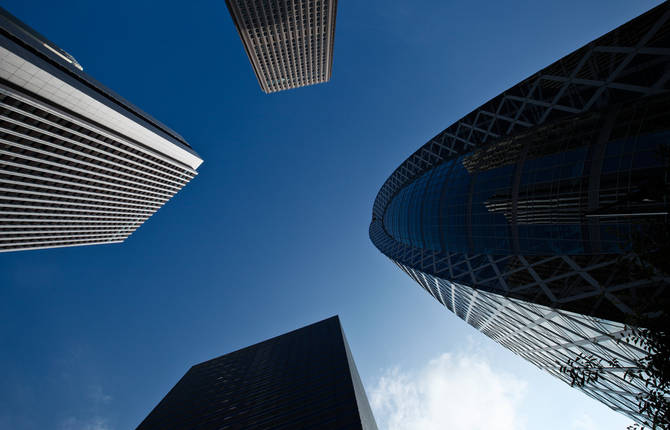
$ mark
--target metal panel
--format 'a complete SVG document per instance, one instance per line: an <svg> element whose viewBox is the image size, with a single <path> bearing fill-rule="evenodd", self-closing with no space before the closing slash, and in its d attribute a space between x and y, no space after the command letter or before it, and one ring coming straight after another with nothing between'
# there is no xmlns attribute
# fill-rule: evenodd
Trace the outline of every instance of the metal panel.
<svg viewBox="0 0 670 430"><path fill-rule="evenodd" d="M329 81L331 76L337 0L226 0L228 7L262 90L267 93L275 92Z"/></svg>

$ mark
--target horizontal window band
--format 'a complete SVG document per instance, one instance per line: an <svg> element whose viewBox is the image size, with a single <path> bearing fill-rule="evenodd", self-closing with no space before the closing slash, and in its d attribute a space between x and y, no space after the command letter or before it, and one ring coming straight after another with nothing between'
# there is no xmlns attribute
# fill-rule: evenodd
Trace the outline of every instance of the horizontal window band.
<svg viewBox="0 0 670 430"><path fill-rule="evenodd" d="M18 213L23 209L32 209L57 211L65 213L78 212L89 214L127 215L131 216L144 217L148 218L156 211L125 211L119 210L111 211L68 208L66 207L56 207L52 205L43 206L35 205L12 204L6 203L0 200L0 208L16 208Z"/></svg>
<svg viewBox="0 0 670 430"><path fill-rule="evenodd" d="M103 234L101 233L114 234L120 231L135 231L140 225L130 227L125 226L121 226L113 228L103 228L105 227L91 229L90 227L83 227L80 229L74 229L70 228L34 230L3 231L5 230L0 228L0 237L11 237L11 235L32 234L42 234L46 235L51 234L58 234L69 233L73 234L96 233Z"/></svg>
<svg viewBox="0 0 670 430"><path fill-rule="evenodd" d="M55 109L21 93L10 90L2 85L0 85L0 92L11 98L62 119L78 126L84 129L90 130L113 141L122 143L128 147L143 153L158 160L163 163L180 165L187 171L195 171L194 169L180 161L137 143L132 143L125 138L119 135L113 134L90 123L87 123L64 112Z"/></svg>
<svg viewBox="0 0 670 430"><path fill-rule="evenodd" d="M41 192L26 190L0 187L0 198L3 198L2 192L16 194L32 195L45 196L57 199L59 198L75 200L87 202L91 202L110 203L111 205L129 206L146 209L148 208L159 209L163 204L153 203L140 204L115 200L108 200L96 198L74 196L51 192ZM52 201L76 204L72 202L66 202L62 200L53 200L47 199L47 201ZM0 184L4 185L8 185L4 180L0 179ZM7 199L11 198L11 196L5 196Z"/></svg>
<svg viewBox="0 0 670 430"><path fill-rule="evenodd" d="M29 118L42 124L48 127L54 128L84 139L86 143L80 142L77 144L93 147L92 145L96 144L108 149L105 151L100 148L96 148L97 151L108 153L115 151L128 156L125 158L117 155L117 157L134 162L145 167L162 173L180 175L197 175L196 171L190 168L186 169L179 164L171 162L163 162L166 164L161 164L148 158L144 158L141 154L136 154L128 150L123 148L121 143L117 142L119 146L114 145L92 136L73 129L65 125L54 122L12 105L0 101L0 107L3 107L25 118ZM74 139L66 138L72 141L77 142ZM125 146L130 149L134 149L133 147ZM65 140L64 135L61 139ZM109 139L115 142L117 140ZM21 124L25 124L24 120Z"/></svg>
<svg viewBox="0 0 670 430"><path fill-rule="evenodd" d="M55 219L45 219L29 217L23 218L0 217L0 222L7 223L18 223L16 224L5 224L2 228L7 229L17 227L23 228L24 225L31 227L44 225L42 224L29 224L34 222L45 223L52 223L46 226L54 225L59 226L96 226L100 225L119 226L124 226L137 224L141 224L146 220L122 220L124 221L114 220L109 221L105 220L79 218L75 219L67 219L63 218ZM27 224L20 224L22 223L29 223Z"/></svg>
<svg viewBox="0 0 670 430"><path fill-rule="evenodd" d="M147 196L138 192L132 193L116 190L103 188L95 186L40 176L4 170L2 168L2 162L0 162L0 175L4 175L21 178L33 179L37 181L50 182L66 185L70 185L73 189L52 186L36 182L27 182L11 180L4 178L0 178L3 184L12 184L23 185L37 188L56 189L76 193L90 194L114 197L121 195L117 198L121 198L143 202L148 202L157 203L161 205L168 201L170 197L164 197L160 199L152 196ZM88 191L84 191L73 188L84 188L108 192L102 193ZM138 196L145 199L137 198Z"/></svg>
<svg viewBox="0 0 670 430"><path fill-rule="evenodd" d="M14 201L41 203L43 203L49 207L55 208L55 205L66 205L95 208L105 208L113 210L134 210L143 213L149 213L151 214L157 211L160 207L151 208L141 207L136 209L117 206L104 205L68 202L60 200L42 199L8 196L0 195L0 204L1 206L3 201L15 202Z"/></svg>
<svg viewBox="0 0 670 430"><path fill-rule="evenodd" d="M160 176L153 173L140 164L133 162L133 164L145 169L142 170L102 158L98 156L76 150L61 144L54 143L42 138L26 134L21 132L0 127L0 132L4 132L54 149L89 159L91 164L97 168L109 170L116 173L115 168L124 169L129 171L122 174L133 177L132 171L139 175L147 175L159 182L163 181L182 186L193 177L181 177L176 180L166 175ZM107 157L112 157L122 162L131 162L127 160L114 155L110 153L105 153L62 136L25 124L0 116L0 119L51 137L55 139L61 140L80 147L83 147ZM74 160L78 162L85 163L84 161L77 158L47 151L45 153L56 157ZM94 163L94 161L105 164L107 166L100 166Z"/></svg>
<svg viewBox="0 0 670 430"><path fill-rule="evenodd" d="M83 181L87 181L99 184L106 185L108 189L114 190L114 187L139 192L141 191L156 197L164 197L171 198L175 193L161 193L144 189L137 187L132 187L124 185L78 175L48 169L41 167L11 162L0 159L0 172L2 169L3 165L11 166L23 169L65 177ZM89 186L85 183L81 183L80 186ZM28 159L31 157L18 157L17 158ZM0 155L7 152L0 150ZM15 156L15 154L10 153L9 156ZM36 163L42 164L42 163L36 160ZM83 173L89 173L84 171ZM46 180L50 180L47 177Z"/></svg>
<svg viewBox="0 0 670 430"><path fill-rule="evenodd" d="M89 245L94 245L118 243L121 243L125 240L121 240L113 239L115 240L98 241L82 240L60 241L44 241L36 243L17 244L7 245L3 247L0 246L0 252L6 252L26 250L33 250L49 248L66 247Z"/></svg>
<svg viewBox="0 0 670 430"><path fill-rule="evenodd" d="M120 232L113 234L101 234L97 233L91 234L81 234L59 235L26 236L6 238L0 233L0 246L24 243L28 241L39 240L66 239L64 238L81 239L95 239L108 238L117 240L121 239L122 240L131 235L133 231Z"/></svg>
<svg viewBox="0 0 670 430"><path fill-rule="evenodd" d="M67 213L42 212L12 211L0 210L0 215L21 216L26 216L33 217L42 221L42 218L54 217L60 220L67 220L71 218L75 219L79 218L88 219L97 219L120 220L130 220L133 222L143 222L150 217L127 216L123 215L118 217L116 214L102 215L83 215Z"/></svg>
<svg viewBox="0 0 670 430"><path fill-rule="evenodd" d="M0 150L0 154L4 154L10 156L32 161L39 164L44 164L73 172L83 173L112 181L117 181L139 189L144 189L148 191L163 192L179 191L182 188L160 184L162 187L155 183L145 183L129 180L122 177L120 173L113 170L75 159L72 159L35 148L0 138L0 142L11 147ZM65 161L64 163L48 160L34 155L40 154ZM17 148L34 153L27 156L25 152L14 152ZM114 176L106 173L101 173L101 170L114 174ZM76 164L83 167L75 167L70 164ZM139 179L148 182L146 178Z"/></svg>

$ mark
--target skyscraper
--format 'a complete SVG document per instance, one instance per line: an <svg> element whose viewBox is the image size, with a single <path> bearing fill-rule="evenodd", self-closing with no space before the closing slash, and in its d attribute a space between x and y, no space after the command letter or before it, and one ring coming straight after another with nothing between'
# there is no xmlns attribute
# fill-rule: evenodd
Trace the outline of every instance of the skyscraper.
<svg viewBox="0 0 670 430"><path fill-rule="evenodd" d="M331 79L337 0L225 0L262 90L268 93L325 82Z"/></svg>
<svg viewBox="0 0 670 430"><path fill-rule="evenodd" d="M644 352L618 339L626 333L623 323L629 314L662 311L670 293L668 274L643 262L663 245L655 242L654 232L667 227L670 129L670 5L666 2L554 63L482 105L434 137L397 168L383 186L374 203L370 233L373 243L438 301L485 334L540 367L566 380L557 364L582 353L605 359L615 358L629 367ZM623 379L623 370L611 368L599 382L583 388L585 392L635 419L640 419L634 395L645 388Z"/></svg>
<svg viewBox="0 0 670 430"><path fill-rule="evenodd" d="M0 7L0 252L44 248L122 242L197 174L196 169L203 162L182 137L87 75L73 57Z"/></svg>
<svg viewBox="0 0 670 430"><path fill-rule="evenodd" d="M292 428L328 430L351 429L376 430L376 425L338 317L336 316L193 366L137 428L141 430L162 429L259 429Z"/></svg>

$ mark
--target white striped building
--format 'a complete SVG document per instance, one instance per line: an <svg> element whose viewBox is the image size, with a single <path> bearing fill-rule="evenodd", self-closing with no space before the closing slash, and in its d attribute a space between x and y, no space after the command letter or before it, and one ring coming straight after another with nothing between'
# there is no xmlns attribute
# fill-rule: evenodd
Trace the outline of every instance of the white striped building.
<svg viewBox="0 0 670 430"><path fill-rule="evenodd" d="M0 252L44 248L122 242L195 176L202 160L179 135L120 97L84 73L74 58L0 8Z"/></svg>

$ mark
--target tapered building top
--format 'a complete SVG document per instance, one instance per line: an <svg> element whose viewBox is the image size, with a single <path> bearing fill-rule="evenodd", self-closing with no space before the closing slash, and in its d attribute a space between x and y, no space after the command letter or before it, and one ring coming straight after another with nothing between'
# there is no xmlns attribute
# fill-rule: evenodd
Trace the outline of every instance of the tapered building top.
<svg viewBox="0 0 670 430"><path fill-rule="evenodd" d="M374 244L389 258L426 273L475 286L479 289L561 309L624 322L628 313L660 310L659 297L670 297L664 276L642 277L619 260L643 247L641 233L666 224L668 215L667 153L670 128L670 55L670 3L665 2L571 53L500 94L445 129L404 161L385 182L375 199L369 233Z"/></svg>
<svg viewBox="0 0 670 430"><path fill-rule="evenodd" d="M337 0L226 0L228 7L262 90L268 93L330 81L332 71L333 53Z"/></svg>
<svg viewBox="0 0 670 430"><path fill-rule="evenodd" d="M636 396L649 389L625 376L647 352L625 338L630 315L666 312L670 295L667 250L670 184L670 3L665 2L553 63L472 111L424 144L390 175L375 199L369 233L373 243L435 299L477 329L505 347L566 382L571 382L559 367L579 354L603 362L615 360L621 364L603 371L598 380L579 389L639 422L649 420L648 411L640 411Z"/></svg>
<svg viewBox="0 0 670 430"><path fill-rule="evenodd" d="M193 366L138 427L138 430L201 429L267 429L378 430L338 318L336 316Z"/></svg>

